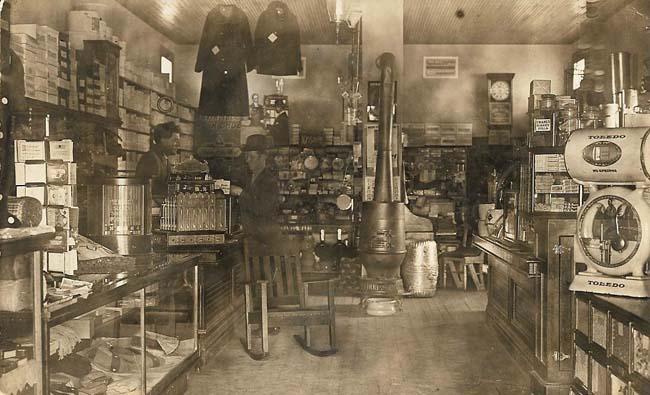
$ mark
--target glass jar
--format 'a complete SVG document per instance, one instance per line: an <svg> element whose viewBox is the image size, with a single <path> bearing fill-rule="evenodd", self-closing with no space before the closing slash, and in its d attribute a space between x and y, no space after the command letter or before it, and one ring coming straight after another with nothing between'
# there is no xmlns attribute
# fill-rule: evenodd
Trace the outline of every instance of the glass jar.
<svg viewBox="0 0 650 395"><path fill-rule="evenodd" d="M579 123L577 107L575 104L565 106L559 111L557 125L557 129L556 146L564 146L570 135L573 131L579 128Z"/></svg>
<svg viewBox="0 0 650 395"><path fill-rule="evenodd" d="M584 111L582 114L580 121L580 128L598 128L602 126L600 115L600 109L596 106L586 106Z"/></svg>

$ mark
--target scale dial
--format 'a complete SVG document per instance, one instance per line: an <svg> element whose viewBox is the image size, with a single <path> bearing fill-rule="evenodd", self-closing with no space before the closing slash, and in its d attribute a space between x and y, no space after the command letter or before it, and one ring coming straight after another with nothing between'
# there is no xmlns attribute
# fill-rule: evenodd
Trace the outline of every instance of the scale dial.
<svg viewBox="0 0 650 395"><path fill-rule="evenodd" d="M641 196L641 191L635 191L621 187L611 187L597 192L587 201L578 214L578 236L577 241L586 264L596 271L611 275L616 275L620 276L632 274L638 276L643 274L643 267L650 254L650 247L648 242L649 232L647 221L650 220L650 207Z"/></svg>
<svg viewBox="0 0 650 395"><path fill-rule="evenodd" d="M510 83L506 81L499 80L492 83L489 90L489 93L492 98L497 101L502 101L507 100L510 96L511 91L510 87Z"/></svg>

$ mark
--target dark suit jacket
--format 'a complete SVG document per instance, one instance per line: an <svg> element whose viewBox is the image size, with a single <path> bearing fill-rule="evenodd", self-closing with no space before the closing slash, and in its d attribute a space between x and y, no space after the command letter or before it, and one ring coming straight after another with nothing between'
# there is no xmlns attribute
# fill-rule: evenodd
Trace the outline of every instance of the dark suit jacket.
<svg viewBox="0 0 650 395"><path fill-rule="evenodd" d="M167 186L169 174L169 166L167 158L160 150L158 146L154 144L148 152L142 155L136 166L136 177L143 178L147 178L151 179L152 187L151 191L153 200L160 205L163 202L167 194Z"/></svg>
<svg viewBox="0 0 650 395"><path fill-rule="evenodd" d="M287 5L280 1L272 1L266 10L262 12L258 20L255 31L255 45L257 68L258 74L276 75L280 76L287 75L295 75L302 70L300 43L300 31L296 16L288 9ZM283 15L277 15L276 8L284 9Z"/></svg>
<svg viewBox="0 0 650 395"><path fill-rule="evenodd" d="M273 244L280 236L281 231L278 223L279 207L279 192L277 178L269 168L265 168L250 184L244 187L239 200L241 219L242 225L247 236L249 236L260 242L268 244Z"/></svg>
<svg viewBox="0 0 650 395"><path fill-rule="evenodd" d="M210 12L207 16L199 46L195 68L195 72L203 72L198 113L204 115L248 116L248 94L246 73L254 68L254 53L249 23L245 13L235 6L230 6L234 9L230 18L222 14L219 6Z"/></svg>

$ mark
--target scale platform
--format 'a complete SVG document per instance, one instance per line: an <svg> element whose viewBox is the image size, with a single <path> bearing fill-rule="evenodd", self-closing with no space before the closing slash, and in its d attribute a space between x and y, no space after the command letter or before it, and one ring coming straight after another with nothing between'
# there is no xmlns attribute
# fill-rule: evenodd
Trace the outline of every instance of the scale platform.
<svg viewBox="0 0 650 395"><path fill-rule="evenodd" d="M650 277L632 277L634 276L621 277L609 276L598 273L582 272L576 275L570 287L571 291L585 292L641 298L650 298Z"/></svg>

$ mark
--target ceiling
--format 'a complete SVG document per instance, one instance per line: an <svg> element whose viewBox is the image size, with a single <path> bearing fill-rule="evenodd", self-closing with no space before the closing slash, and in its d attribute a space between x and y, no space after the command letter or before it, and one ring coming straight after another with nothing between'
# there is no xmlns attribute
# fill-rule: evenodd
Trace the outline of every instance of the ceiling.
<svg viewBox="0 0 650 395"><path fill-rule="evenodd" d="M404 43L409 44L572 44L578 37L580 25L587 20L585 0L404 0ZM626 5L631 0L596 0L598 19L605 19ZM455 16L460 9L464 15L461 19Z"/></svg>
<svg viewBox="0 0 650 395"><path fill-rule="evenodd" d="M579 27L586 18L585 0L404 0L404 43L409 44L566 44L574 42L578 36ZM134 14L178 44L196 44L199 40L206 15L218 4L236 4L248 17L252 32L259 15L267 6L270 0L116 0ZM283 0L297 16L301 31L301 39L304 44L334 44L336 40L334 25L329 22L325 0ZM599 19L608 17L632 0L597 0ZM461 18L456 16L459 10L465 15Z"/></svg>

